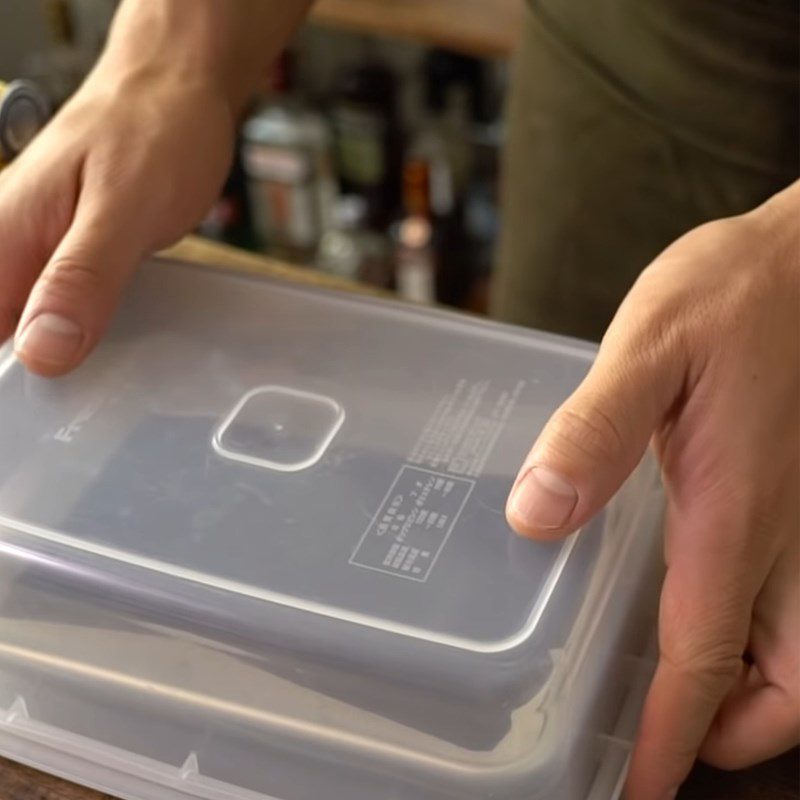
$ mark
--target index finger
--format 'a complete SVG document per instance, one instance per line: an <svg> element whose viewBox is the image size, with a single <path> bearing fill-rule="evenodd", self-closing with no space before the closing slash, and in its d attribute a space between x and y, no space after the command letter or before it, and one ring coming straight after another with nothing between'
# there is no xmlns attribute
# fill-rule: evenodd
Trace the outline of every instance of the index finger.
<svg viewBox="0 0 800 800"><path fill-rule="evenodd" d="M726 512L703 514L677 521L673 515L670 528L680 527L680 546L673 547L662 593L659 628L660 658L644 708L625 795L632 800L671 800L688 774L720 706L740 675L760 568L750 559L743 557L744 535L725 522Z"/></svg>

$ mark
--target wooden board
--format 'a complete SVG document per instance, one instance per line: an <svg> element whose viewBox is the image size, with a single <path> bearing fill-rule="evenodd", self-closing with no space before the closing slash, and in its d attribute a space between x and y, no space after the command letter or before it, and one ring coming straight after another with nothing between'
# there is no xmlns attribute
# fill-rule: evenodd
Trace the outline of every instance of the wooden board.
<svg viewBox="0 0 800 800"><path fill-rule="evenodd" d="M312 22L375 35L409 39L473 55L485 57L507 57L514 48L521 30L525 0L318 0L311 14Z"/></svg>
<svg viewBox="0 0 800 800"><path fill-rule="evenodd" d="M227 270L256 274L308 285L377 296L389 296L388 292L365 284L355 283L311 268L296 265L195 236L188 236L171 248L161 252L162 256Z"/></svg>

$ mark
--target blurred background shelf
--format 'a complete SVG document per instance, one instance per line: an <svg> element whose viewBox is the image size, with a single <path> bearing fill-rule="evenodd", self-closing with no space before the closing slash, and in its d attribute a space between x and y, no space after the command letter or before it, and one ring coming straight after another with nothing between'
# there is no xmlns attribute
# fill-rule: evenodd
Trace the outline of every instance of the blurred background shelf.
<svg viewBox="0 0 800 800"><path fill-rule="evenodd" d="M479 57L506 57L512 52L520 32L525 0L399 0L319 0L312 13L314 23L370 34L412 40Z"/></svg>

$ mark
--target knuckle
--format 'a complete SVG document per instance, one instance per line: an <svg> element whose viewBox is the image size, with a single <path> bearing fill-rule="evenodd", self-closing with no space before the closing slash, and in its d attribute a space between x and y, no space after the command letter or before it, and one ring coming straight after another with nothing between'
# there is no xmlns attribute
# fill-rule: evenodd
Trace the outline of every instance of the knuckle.
<svg viewBox="0 0 800 800"><path fill-rule="evenodd" d="M651 267L642 274L630 296L631 300L625 302L620 310L619 323L608 332L622 341L627 359L632 364L647 364L658 363L668 354L676 352L682 348L682 341L696 322L698 300L697 296L687 297L681 287L665 269L656 270Z"/></svg>
<svg viewBox="0 0 800 800"><path fill-rule="evenodd" d="M670 639L662 636L660 661L676 674L684 676L698 686L703 693L710 698L718 698L737 678L742 668L741 647L733 638L725 639L716 637L707 639L696 637L688 639L674 637Z"/></svg>
<svg viewBox="0 0 800 800"><path fill-rule="evenodd" d="M734 677L738 674L742 663L741 656L733 640L720 640L692 647L666 649L662 651L661 657L668 665L677 671L692 674L702 674L714 678L727 678Z"/></svg>
<svg viewBox="0 0 800 800"><path fill-rule="evenodd" d="M549 426L549 442L554 451L560 455L571 457L576 453L594 460L616 461L625 451L624 436L615 420L595 403L585 407L566 407L557 412Z"/></svg>
<svg viewBox="0 0 800 800"><path fill-rule="evenodd" d="M659 612L659 629L660 663L677 675L698 688L702 695L709 700L719 700L740 674L750 625L750 615L746 599L734 589L740 582L737 569L734 574L723 577L716 575L713 588L709 579L701 597L675 572L668 573L662 593ZM723 570L721 559L719 569Z"/></svg>
<svg viewBox="0 0 800 800"><path fill-rule="evenodd" d="M52 262L46 270L42 273L36 290L37 294L69 301L90 297L95 297L103 293L106 284L102 271L77 258L65 257Z"/></svg>

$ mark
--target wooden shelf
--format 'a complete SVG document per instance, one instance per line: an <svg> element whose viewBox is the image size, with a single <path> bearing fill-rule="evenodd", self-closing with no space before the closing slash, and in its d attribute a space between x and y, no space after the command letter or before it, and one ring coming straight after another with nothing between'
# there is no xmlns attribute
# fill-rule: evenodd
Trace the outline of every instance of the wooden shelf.
<svg viewBox="0 0 800 800"><path fill-rule="evenodd" d="M377 35L414 40L468 54L485 57L507 57L513 49L521 30L525 0L318 0L311 13L312 22L333 27Z"/></svg>

